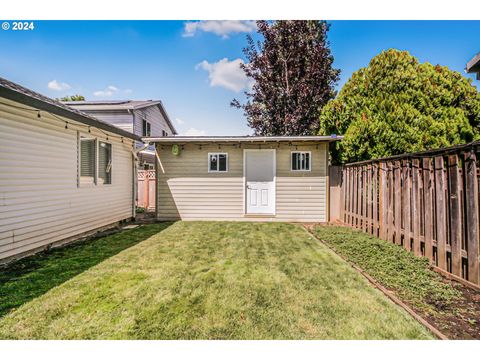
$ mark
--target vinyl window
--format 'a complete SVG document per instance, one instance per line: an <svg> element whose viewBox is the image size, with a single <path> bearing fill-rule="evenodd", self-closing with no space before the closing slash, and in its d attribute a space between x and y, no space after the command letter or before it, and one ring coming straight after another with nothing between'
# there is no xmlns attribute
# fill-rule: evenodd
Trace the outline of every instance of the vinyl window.
<svg viewBox="0 0 480 360"><path fill-rule="evenodd" d="M111 184L112 180L112 145L108 143L100 141L98 149L98 174L99 182L105 184Z"/></svg>
<svg viewBox="0 0 480 360"><path fill-rule="evenodd" d="M80 138L80 179L82 183L95 183L96 167L96 140L91 138Z"/></svg>
<svg viewBox="0 0 480 360"><path fill-rule="evenodd" d="M209 153L208 156L208 172L227 172L228 170L228 154L226 153Z"/></svg>
<svg viewBox="0 0 480 360"><path fill-rule="evenodd" d="M291 153L291 171L310 171L311 169L311 152L309 151L295 151Z"/></svg>
<svg viewBox="0 0 480 360"><path fill-rule="evenodd" d="M151 136L151 123L149 122L145 119L143 119L142 122L142 136L148 137Z"/></svg>

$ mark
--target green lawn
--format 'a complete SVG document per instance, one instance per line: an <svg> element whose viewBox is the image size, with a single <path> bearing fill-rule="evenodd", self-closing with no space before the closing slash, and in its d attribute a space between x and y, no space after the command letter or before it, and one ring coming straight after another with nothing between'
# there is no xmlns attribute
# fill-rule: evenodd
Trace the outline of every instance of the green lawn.
<svg viewBox="0 0 480 360"><path fill-rule="evenodd" d="M11 268L0 282L2 301L23 304L0 319L0 338L45 339L407 339L424 339L433 337L420 324L391 302L341 259L306 232L301 226L289 224L211 222L178 222L173 224L149 225L85 244L63 249L57 256L27 270ZM78 264L82 259L97 255L95 243L100 241L113 247L125 237L131 238L123 247L83 267ZM68 271L72 257L77 260L75 273L61 277L61 273ZM42 286L42 291L34 292L28 287ZM45 274L62 279L50 281ZM17 294L28 293L16 302ZM83 246L91 248L80 251Z"/></svg>

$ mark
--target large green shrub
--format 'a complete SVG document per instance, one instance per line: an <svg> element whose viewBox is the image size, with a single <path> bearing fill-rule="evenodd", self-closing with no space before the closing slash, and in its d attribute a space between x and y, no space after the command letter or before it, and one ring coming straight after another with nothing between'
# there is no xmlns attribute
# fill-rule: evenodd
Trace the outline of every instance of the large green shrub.
<svg viewBox="0 0 480 360"><path fill-rule="evenodd" d="M467 78L443 66L421 63L406 51L390 49L381 53L372 59L367 67L356 71L342 89L337 97L329 102L323 109L320 116L320 134L345 134L344 140L337 143L333 155L334 161L351 162L465 143L480 138L480 94Z"/></svg>

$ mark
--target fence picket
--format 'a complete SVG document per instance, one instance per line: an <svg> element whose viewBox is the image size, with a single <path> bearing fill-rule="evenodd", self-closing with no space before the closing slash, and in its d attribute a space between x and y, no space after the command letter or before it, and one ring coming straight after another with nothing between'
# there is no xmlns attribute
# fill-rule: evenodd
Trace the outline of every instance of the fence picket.
<svg viewBox="0 0 480 360"><path fill-rule="evenodd" d="M443 156L438 156L434 158L435 164L435 192L436 226L436 234L437 266L444 270L447 270L446 237L447 234L446 229L446 211L445 190L444 167L444 161Z"/></svg>
<svg viewBox="0 0 480 360"><path fill-rule="evenodd" d="M409 160L402 160L402 171L403 185L402 189L403 201L403 220L404 232L403 245L406 250L410 251L411 245L411 234L410 232L411 228L410 197L411 182L410 171L410 165Z"/></svg>
<svg viewBox="0 0 480 360"><path fill-rule="evenodd" d="M419 159L413 159L412 162L412 209L413 237L413 253L418 256L421 255L420 232L420 197L419 164Z"/></svg>
<svg viewBox="0 0 480 360"><path fill-rule="evenodd" d="M433 186L431 164L431 158L424 158L422 166L423 168L423 177L424 199L424 254L429 260L431 263L433 260L433 194Z"/></svg>
<svg viewBox="0 0 480 360"><path fill-rule="evenodd" d="M458 161L458 155L448 155L448 175L449 195L450 217L450 240L452 273L458 276L462 276L462 233L461 210L461 198L460 179Z"/></svg>
<svg viewBox="0 0 480 360"><path fill-rule="evenodd" d="M476 284L480 284L479 261L479 219L478 186L477 175L476 156L474 152L469 152L464 155L465 163L465 216L466 226L468 274L468 280Z"/></svg>

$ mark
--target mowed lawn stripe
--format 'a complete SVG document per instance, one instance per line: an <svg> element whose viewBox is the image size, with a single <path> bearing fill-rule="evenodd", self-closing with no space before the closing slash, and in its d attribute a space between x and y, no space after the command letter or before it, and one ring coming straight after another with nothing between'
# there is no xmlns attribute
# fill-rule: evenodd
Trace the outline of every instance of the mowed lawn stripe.
<svg viewBox="0 0 480 360"><path fill-rule="evenodd" d="M108 259L20 307L0 320L0 338L45 339L425 339L433 337L427 330L368 283L365 279L331 251L313 238L299 225L277 223L205 222L177 222L164 230Z"/></svg>

